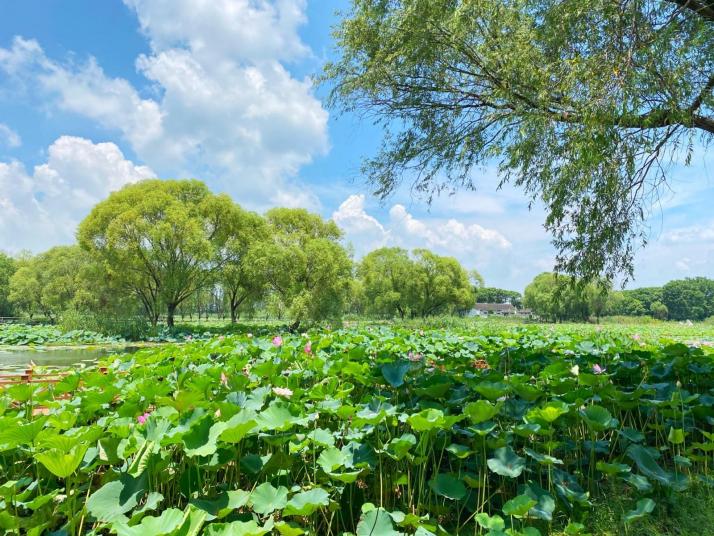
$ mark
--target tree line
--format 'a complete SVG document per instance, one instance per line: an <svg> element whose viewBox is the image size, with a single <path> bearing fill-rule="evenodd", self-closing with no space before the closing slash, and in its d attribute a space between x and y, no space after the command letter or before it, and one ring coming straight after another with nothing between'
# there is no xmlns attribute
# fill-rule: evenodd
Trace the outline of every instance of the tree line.
<svg viewBox="0 0 714 536"><path fill-rule="evenodd" d="M81 313L111 322L139 314L155 326L164 314L168 325L173 327L177 314L198 309L207 302L228 312L233 323L244 313L260 310L289 322L294 330L304 322L338 318L346 312L403 317L452 313L471 308L474 300L472 281L483 281L476 272L470 273L454 258L440 256L421 248L410 253L400 248L384 248L371 252L359 263L354 263L342 240L342 232L336 224L304 209L274 208L262 215L245 210L224 194L213 194L204 183L194 180L147 180L124 187L96 205L78 227L76 245L55 247L38 255L22 254L15 258L0 254L0 317L13 315L40 316L53 320Z"/></svg>
<svg viewBox="0 0 714 536"><path fill-rule="evenodd" d="M700 321L714 316L714 280L701 277L697 277L671 281L660 287L649 287L627 290L615 290L603 280L586 283L571 276L547 272L539 275L526 287L524 294L524 305L532 310L538 317L551 321L576 320L581 321L604 316L650 316L657 319L682 321L687 320Z"/></svg>

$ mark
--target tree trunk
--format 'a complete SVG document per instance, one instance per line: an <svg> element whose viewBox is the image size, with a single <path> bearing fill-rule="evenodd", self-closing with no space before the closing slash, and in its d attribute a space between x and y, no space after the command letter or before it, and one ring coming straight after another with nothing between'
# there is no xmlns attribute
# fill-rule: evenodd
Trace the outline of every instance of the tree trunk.
<svg viewBox="0 0 714 536"><path fill-rule="evenodd" d="M231 323L234 324L237 322L238 315L237 314L238 304L231 304L230 311L231 319Z"/></svg>
<svg viewBox="0 0 714 536"><path fill-rule="evenodd" d="M174 327L174 317L176 308L176 304L167 304L167 326L170 327Z"/></svg>

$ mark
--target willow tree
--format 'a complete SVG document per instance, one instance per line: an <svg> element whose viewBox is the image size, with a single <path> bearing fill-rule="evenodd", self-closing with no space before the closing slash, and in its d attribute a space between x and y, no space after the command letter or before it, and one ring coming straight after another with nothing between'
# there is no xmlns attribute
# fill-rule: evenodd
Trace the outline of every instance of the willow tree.
<svg viewBox="0 0 714 536"><path fill-rule="evenodd" d="M324 81L331 86L331 105L364 114L383 126L386 135L380 152L364 162L364 172L380 196L388 196L405 179L430 199L437 191L477 187L474 168L496 162L503 180L521 186L530 197L542 200L547 208L546 225L558 250L557 269L581 276L632 274L633 250L647 238L644 222L676 155L689 162L694 151L705 151L714 137L714 2L710 0L562 0L352 0L352 6L335 29L338 59L326 66Z"/></svg>
<svg viewBox="0 0 714 536"><path fill-rule="evenodd" d="M342 233L333 221L325 221L318 215L303 209L275 208L267 212L266 217L269 227L269 239L262 243L254 256L255 267L263 276L274 300L273 307L285 312L291 319L291 329L296 330L303 322L338 318L342 313L350 294L352 277L352 261L340 241Z"/></svg>
<svg viewBox="0 0 714 536"><path fill-rule="evenodd" d="M231 235L225 246L228 260L219 275L219 282L223 289L230 313L232 323L236 323L239 313L239 307L254 303L261 298L266 287L266 282L261 270L257 269L259 265L258 258L261 254L261 246L268 237L268 228L264 219L257 214L243 210L237 207L235 217L236 232Z"/></svg>
<svg viewBox="0 0 714 536"><path fill-rule="evenodd" d="M228 195L213 195L203 182L192 180L147 180L126 186L95 206L79 227L78 236L81 246L103 261L110 275L138 297L154 325L157 321L162 307L166 308L168 326L173 326L176 308L198 290L213 282L228 259L225 245L235 231L236 207Z"/></svg>

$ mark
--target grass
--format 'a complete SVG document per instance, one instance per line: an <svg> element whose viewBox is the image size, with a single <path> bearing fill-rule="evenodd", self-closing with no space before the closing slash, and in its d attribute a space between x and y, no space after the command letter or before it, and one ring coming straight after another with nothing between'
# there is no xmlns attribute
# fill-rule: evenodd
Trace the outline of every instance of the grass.
<svg viewBox="0 0 714 536"><path fill-rule="evenodd" d="M594 536L709 536L714 534L714 489L700 483L683 492L671 496L667 502L660 498L660 507L650 516L634 521L628 526L623 519L630 508L628 499L623 501L623 488L614 487L606 491L595 501L589 519L584 523L588 532ZM558 531L552 536L568 536L566 532Z"/></svg>

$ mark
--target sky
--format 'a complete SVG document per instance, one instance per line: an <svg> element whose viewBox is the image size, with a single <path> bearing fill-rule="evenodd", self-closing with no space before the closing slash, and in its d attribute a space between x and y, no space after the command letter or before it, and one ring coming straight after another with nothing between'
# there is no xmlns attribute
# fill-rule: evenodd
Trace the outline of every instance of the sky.
<svg viewBox="0 0 714 536"><path fill-rule="evenodd" d="M328 110L324 101L330 87L316 86L312 80L327 60L336 56L330 28L338 21L337 10L348 8L348 0L25 0L2 3L0 22L0 249L14 254L22 250L38 251L73 242L77 225L96 203L121 186L149 177L202 179L216 192L227 192L243 207L260 212L274 206L305 207L337 222L356 258L380 246L425 247L459 259L466 268L479 270L488 285L521 291L536 274L553 268L554 251L544 225L543 207L530 207L522 191L508 186L499 189L495 165L473 171L477 190L439 197L430 205L404 187L383 202L374 197L359 173L360 159L375 154L382 132L359 117ZM671 279L714 274L714 160L698 150L690 166L675 165L669 185L648 221L649 245L637 252L634 286L660 285Z"/></svg>

